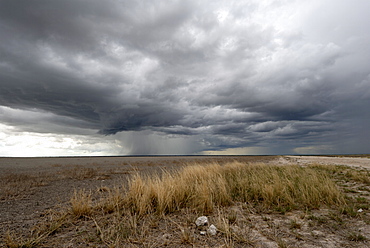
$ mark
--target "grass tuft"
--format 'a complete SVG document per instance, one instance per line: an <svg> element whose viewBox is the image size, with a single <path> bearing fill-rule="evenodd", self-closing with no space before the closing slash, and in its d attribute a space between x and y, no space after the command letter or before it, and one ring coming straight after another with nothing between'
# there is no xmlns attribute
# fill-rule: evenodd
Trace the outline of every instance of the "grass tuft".
<svg viewBox="0 0 370 248"><path fill-rule="evenodd" d="M350 233L347 237L350 241L361 242L366 241L367 239L366 237L359 233Z"/></svg>
<svg viewBox="0 0 370 248"><path fill-rule="evenodd" d="M87 192L84 190L78 190L80 191L75 190L73 195L70 201L71 205L71 211L72 215L78 218L89 216L91 215L93 211L92 202L92 197L91 192Z"/></svg>

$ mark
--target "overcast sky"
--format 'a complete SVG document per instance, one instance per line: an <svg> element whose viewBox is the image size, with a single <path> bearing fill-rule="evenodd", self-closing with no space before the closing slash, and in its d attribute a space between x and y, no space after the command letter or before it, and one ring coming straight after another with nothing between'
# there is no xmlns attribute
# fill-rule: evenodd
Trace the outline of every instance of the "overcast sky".
<svg viewBox="0 0 370 248"><path fill-rule="evenodd" d="M173 154L316 154L339 153L370 153L370 0L259 0L213 1L92 0L0 0L0 156L126 155Z"/></svg>

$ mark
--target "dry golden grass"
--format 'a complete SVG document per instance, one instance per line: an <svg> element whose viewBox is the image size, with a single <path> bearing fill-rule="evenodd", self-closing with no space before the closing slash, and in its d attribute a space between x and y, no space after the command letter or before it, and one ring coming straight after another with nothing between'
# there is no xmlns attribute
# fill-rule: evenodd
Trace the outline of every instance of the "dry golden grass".
<svg viewBox="0 0 370 248"><path fill-rule="evenodd" d="M124 190L116 186L116 187L111 188L107 187L99 188L98 191L106 195L106 197L102 197L96 207L96 209L101 210L101 212L109 214L109 213L118 212L123 208Z"/></svg>
<svg viewBox="0 0 370 248"><path fill-rule="evenodd" d="M267 208L280 208L295 209L303 207L308 209L317 208L323 205L343 204L345 201L336 184L326 175L318 172L312 168L295 166L277 166L262 164L254 164L248 165L240 163L230 163L223 166L216 164L211 164L204 166L198 165L188 166L175 173L165 173L161 176L147 177L137 175L131 180L127 194L124 200L125 204L136 213L140 215L155 212L159 214L170 213L183 208L192 208L204 213L211 213L215 206L227 206L236 201L260 204Z"/></svg>
<svg viewBox="0 0 370 248"><path fill-rule="evenodd" d="M92 202L92 196L91 192L87 192L84 190L78 190L80 191L75 190L70 202L71 204L71 212L75 217L80 218L85 216L89 216L91 215L93 211Z"/></svg>
<svg viewBox="0 0 370 248"><path fill-rule="evenodd" d="M10 248L34 248L39 247L40 243L41 243L51 235L53 234L60 228L64 225L69 222L67 212L61 211L63 212L58 212L50 210L46 220L40 223L33 228L31 237L25 239L20 236L16 234L11 232L7 232L4 238L4 243L5 247Z"/></svg>
<svg viewBox="0 0 370 248"><path fill-rule="evenodd" d="M310 167L320 170L324 171L328 173L331 175L338 177L342 180L354 180L354 181L368 185L370 185L370 171L365 169L354 169L350 167L346 166L326 165L318 164L314 164Z"/></svg>
<svg viewBox="0 0 370 248"><path fill-rule="evenodd" d="M38 240L34 239L30 239L25 241L19 241L16 235L8 232L5 237L4 240L5 247L10 248L32 248L37 247L38 243Z"/></svg>
<svg viewBox="0 0 370 248"><path fill-rule="evenodd" d="M370 172L368 171L358 171L348 170L345 176L350 178L354 180L365 184L370 185Z"/></svg>

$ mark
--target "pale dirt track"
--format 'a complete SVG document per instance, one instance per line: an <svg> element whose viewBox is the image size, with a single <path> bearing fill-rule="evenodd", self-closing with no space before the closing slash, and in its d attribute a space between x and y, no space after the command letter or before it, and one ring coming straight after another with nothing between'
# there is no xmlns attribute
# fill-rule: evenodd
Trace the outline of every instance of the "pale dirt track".
<svg viewBox="0 0 370 248"><path fill-rule="evenodd" d="M314 156L284 156L285 159L292 163L303 164L309 164L313 163L324 164L344 165L348 166L357 167L370 168L370 158L364 157L334 157Z"/></svg>

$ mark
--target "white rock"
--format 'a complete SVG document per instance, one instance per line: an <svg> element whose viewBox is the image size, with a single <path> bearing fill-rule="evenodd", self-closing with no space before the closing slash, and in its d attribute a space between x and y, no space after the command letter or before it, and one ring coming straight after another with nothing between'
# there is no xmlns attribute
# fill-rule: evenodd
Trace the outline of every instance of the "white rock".
<svg viewBox="0 0 370 248"><path fill-rule="evenodd" d="M207 232L205 231L200 231L200 235L206 235Z"/></svg>
<svg viewBox="0 0 370 248"><path fill-rule="evenodd" d="M362 211L363 213L363 209L361 207L360 210L359 208L357 212L361 213Z"/></svg>
<svg viewBox="0 0 370 248"><path fill-rule="evenodd" d="M204 226L208 224L208 218L205 216L201 216L200 218L199 216L195 222L196 225L199 226Z"/></svg>
<svg viewBox="0 0 370 248"><path fill-rule="evenodd" d="M164 239L168 239L171 238L172 235L170 234L165 234L162 236Z"/></svg>
<svg viewBox="0 0 370 248"><path fill-rule="evenodd" d="M207 233L210 235L216 235L217 234L217 230L216 226L214 226L213 224L208 228Z"/></svg>

